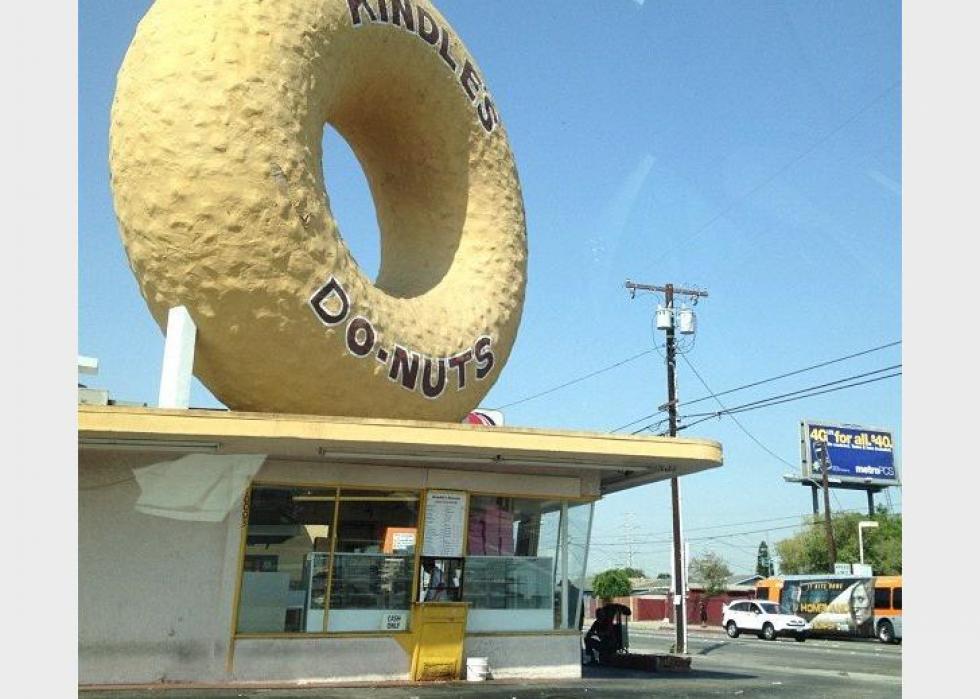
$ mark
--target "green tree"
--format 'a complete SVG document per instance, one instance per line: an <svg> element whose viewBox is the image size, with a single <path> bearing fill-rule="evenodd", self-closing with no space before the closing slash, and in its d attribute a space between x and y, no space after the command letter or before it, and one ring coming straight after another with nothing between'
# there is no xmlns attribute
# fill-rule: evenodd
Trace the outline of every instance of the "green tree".
<svg viewBox="0 0 980 699"><path fill-rule="evenodd" d="M878 522L878 528L865 530L864 539L864 559L876 575L902 574L902 514L890 514L885 507L879 507L875 515L869 518L866 514L850 513L832 516L832 527L837 549L837 562L860 562L858 535L858 522L869 520ZM824 523L822 517L795 536L777 542L775 547L780 559L780 573L785 574L831 573Z"/></svg>
<svg viewBox="0 0 980 699"><path fill-rule="evenodd" d="M710 597L718 595L726 590L728 580L732 574L727 565L721 557L712 552L707 552L703 556L693 558L689 565L689 574L691 579L699 581L704 585L705 590L704 597Z"/></svg>
<svg viewBox="0 0 980 699"><path fill-rule="evenodd" d="M629 578L645 578L646 576L645 572L641 569L636 568L632 567L625 567L621 569L626 573Z"/></svg>
<svg viewBox="0 0 980 699"><path fill-rule="evenodd" d="M767 577L773 574L773 566L767 543L763 540L759 546L757 557L757 561L756 574Z"/></svg>
<svg viewBox="0 0 980 699"><path fill-rule="evenodd" d="M628 596L632 589L630 578L623 569L611 569L597 574L593 579L592 584L593 594L596 598L603 599L617 597Z"/></svg>

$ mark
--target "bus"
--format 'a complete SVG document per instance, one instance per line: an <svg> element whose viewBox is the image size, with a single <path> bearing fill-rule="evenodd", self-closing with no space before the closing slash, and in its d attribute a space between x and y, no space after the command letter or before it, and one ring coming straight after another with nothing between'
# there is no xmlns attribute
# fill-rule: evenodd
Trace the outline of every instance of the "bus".
<svg viewBox="0 0 980 699"><path fill-rule="evenodd" d="M783 613L799 615L808 622L808 635L823 636L877 637L883 643L900 642L902 635L902 579L901 575L868 577L826 574L822 575L783 575L767 578L756 583L757 598L778 603Z"/></svg>

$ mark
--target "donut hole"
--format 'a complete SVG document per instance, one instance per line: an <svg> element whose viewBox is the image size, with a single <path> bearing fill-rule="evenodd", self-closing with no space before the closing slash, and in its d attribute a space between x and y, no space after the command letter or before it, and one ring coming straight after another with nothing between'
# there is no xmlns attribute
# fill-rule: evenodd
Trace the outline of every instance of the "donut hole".
<svg viewBox="0 0 980 699"><path fill-rule="evenodd" d="M471 193L471 140L480 128L472 106L440 55L412 33L376 26L348 33L333 43L331 59L346 70L331 74L331 90L321 107L324 123L344 138L359 163L372 193L380 240L380 258L374 287L391 297L418 298L450 281L459 250L467 245L464 235ZM332 157L324 147L323 157L329 163ZM454 274L466 274L457 264ZM333 208L334 193L327 187Z"/></svg>
<svg viewBox="0 0 980 699"><path fill-rule="evenodd" d="M328 123L324 125L322 143L322 174L326 190L329 194L331 212L338 225L345 243L364 274L373 281L377 280L380 263L380 231L374 199L364 171L359 160L350 145L338 131Z"/></svg>

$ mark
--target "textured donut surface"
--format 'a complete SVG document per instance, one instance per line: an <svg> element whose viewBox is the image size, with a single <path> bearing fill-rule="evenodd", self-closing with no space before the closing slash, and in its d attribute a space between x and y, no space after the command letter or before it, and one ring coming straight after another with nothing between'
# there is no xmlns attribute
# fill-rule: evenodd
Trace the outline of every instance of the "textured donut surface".
<svg viewBox="0 0 980 699"><path fill-rule="evenodd" d="M220 400L234 410L458 421L477 405L495 381L510 353L523 308L527 254L524 207L512 153L495 105L476 63L441 14L426 0L157 0L139 25L119 73L110 126L110 166L114 205L128 259L151 313L162 329L170 307L185 305L198 328L194 373ZM362 166L373 196L381 235L381 265L373 283L355 262L332 215L322 170L321 143L326 122L347 140Z"/></svg>

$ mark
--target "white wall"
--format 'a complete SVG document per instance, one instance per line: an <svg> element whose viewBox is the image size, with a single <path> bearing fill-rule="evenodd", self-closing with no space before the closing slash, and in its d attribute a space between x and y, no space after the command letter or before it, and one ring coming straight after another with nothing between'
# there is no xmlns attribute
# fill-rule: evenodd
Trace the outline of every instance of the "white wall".
<svg viewBox="0 0 980 699"><path fill-rule="evenodd" d="M581 647L579 634L573 633L563 634L470 636L465 639L463 666L467 657L487 657L491 678L581 678Z"/></svg>
<svg viewBox="0 0 980 699"><path fill-rule="evenodd" d="M409 680L411 658L394 639L389 637L339 638L313 638L241 639L236 642L234 681L293 681L299 678L309 682L374 681Z"/></svg>
<svg viewBox="0 0 980 699"><path fill-rule="evenodd" d="M237 580L240 508L235 508L223 522L184 521L143 514L133 509L141 492L133 477L132 468L176 457L172 455L155 458L139 458L127 453L95 453L84 451L79 454L78 574L79 632L79 684L180 681L211 681L223 678L232 619L232 601Z"/></svg>

